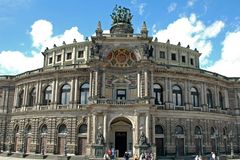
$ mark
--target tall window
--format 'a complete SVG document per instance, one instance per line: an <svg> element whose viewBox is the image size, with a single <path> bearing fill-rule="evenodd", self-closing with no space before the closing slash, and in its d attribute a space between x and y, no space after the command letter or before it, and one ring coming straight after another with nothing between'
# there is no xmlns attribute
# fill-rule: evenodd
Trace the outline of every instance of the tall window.
<svg viewBox="0 0 240 160"><path fill-rule="evenodd" d="M43 104L45 105L49 105L51 103L52 95L52 87L51 86L47 86L44 91L44 95Z"/></svg>
<svg viewBox="0 0 240 160"><path fill-rule="evenodd" d="M172 88L173 99L173 103L177 106L181 106L182 104L182 91L180 87L176 85L175 84Z"/></svg>
<svg viewBox="0 0 240 160"><path fill-rule="evenodd" d="M66 105L69 104L70 98L70 92L71 88L70 85L66 84L62 86L60 96L61 94L60 101L62 105Z"/></svg>
<svg viewBox="0 0 240 160"><path fill-rule="evenodd" d="M80 91L80 104L87 104L88 102L89 88L89 84L87 83L85 83L81 86Z"/></svg>
<svg viewBox="0 0 240 160"><path fill-rule="evenodd" d="M155 125L155 134L163 134L163 129L161 125Z"/></svg>
<svg viewBox="0 0 240 160"><path fill-rule="evenodd" d="M163 91L162 87L158 84L154 84L153 88L154 86L153 92L154 90L155 104L160 105L158 104L163 104Z"/></svg>
<svg viewBox="0 0 240 160"><path fill-rule="evenodd" d="M221 92L219 92L219 104L221 109L225 109L224 100L224 98Z"/></svg>
<svg viewBox="0 0 240 160"><path fill-rule="evenodd" d="M33 88L30 93L29 96L29 106L31 106L35 105L36 95L36 90L37 89Z"/></svg>
<svg viewBox="0 0 240 160"><path fill-rule="evenodd" d="M199 126L196 126L195 129L195 135L201 135L202 134L201 129Z"/></svg>
<svg viewBox="0 0 240 160"><path fill-rule="evenodd" d="M213 108L213 103L212 94L210 90L208 88L207 93L207 104L209 108Z"/></svg>
<svg viewBox="0 0 240 160"><path fill-rule="evenodd" d="M24 91L23 90L21 91L20 92L18 96L18 101L17 106L20 107L23 105L23 97Z"/></svg>
<svg viewBox="0 0 240 160"><path fill-rule="evenodd" d="M194 107L198 107L199 105L199 94L196 88L192 87L194 88L191 88L191 94L192 104Z"/></svg>

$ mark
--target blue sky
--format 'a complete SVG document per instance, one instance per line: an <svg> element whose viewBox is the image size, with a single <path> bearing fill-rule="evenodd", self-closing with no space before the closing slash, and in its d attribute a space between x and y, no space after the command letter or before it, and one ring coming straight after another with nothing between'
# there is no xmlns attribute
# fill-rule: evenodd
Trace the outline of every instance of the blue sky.
<svg viewBox="0 0 240 160"><path fill-rule="evenodd" d="M133 15L133 25L135 33L138 33L143 22L146 21L150 36L157 37L160 42L165 42L168 38L172 44L176 44L180 41L182 46L186 47L189 43L191 49L197 48L202 53L201 60L201 68L231 77L240 77L240 72L235 68L240 68L240 12L239 8L240 4L240 0L231 0L227 1L223 0L150 0L146 1L140 0L112 0L96 1L90 0L86 1L74 0L0 0L0 75L16 74L41 67L43 63L43 58L40 52L47 47L52 48L53 44L61 45L63 40L70 44L75 37L79 41L83 41L85 37L90 37L95 31L98 20L102 21L102 28L107 31L111 26L111 19L110 15L115 5L121 5L130 9Z"/></svg>

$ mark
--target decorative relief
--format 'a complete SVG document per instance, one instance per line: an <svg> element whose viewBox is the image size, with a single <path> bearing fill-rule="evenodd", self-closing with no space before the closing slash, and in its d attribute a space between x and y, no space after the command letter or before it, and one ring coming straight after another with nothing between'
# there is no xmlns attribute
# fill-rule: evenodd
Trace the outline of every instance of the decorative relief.
<svg viewBox="0 0 240 160"><path fill-rule="evenodd" d="M107 56L107 60L109 61L111 66L118 67L129 67L133 65L136 61L137 59L134 53L133 52L126 49L115 49L117 50L112 50Z"/></svg>

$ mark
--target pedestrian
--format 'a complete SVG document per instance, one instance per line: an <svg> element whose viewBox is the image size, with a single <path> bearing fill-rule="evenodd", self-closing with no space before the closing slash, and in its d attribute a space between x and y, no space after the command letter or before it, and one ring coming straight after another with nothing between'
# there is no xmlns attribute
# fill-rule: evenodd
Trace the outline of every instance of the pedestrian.
<svg viewBox="0 0 240 160"><path fill-rule="evenodd" d="M107 152L108 151L106 151L103 157L104 160L110 160L110 158Z"/></svg>
<svg viewBox="0 0 240 160"><path fill-rule="evenodd" d="M199 158L197 154L194 160L199 160Z"/></svg>

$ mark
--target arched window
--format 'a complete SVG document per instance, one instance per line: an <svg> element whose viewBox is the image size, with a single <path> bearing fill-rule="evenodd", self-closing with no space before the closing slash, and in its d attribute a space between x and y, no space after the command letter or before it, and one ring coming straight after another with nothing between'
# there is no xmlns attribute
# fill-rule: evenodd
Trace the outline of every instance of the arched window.
<svg viewBox="0 0 240 160"><path fill-rule="evenodd" d="M183 128L182 127L178 125L177 127L176 125L175 132L177 135L180 134L184 134Z"/></svg>
<svg viewBox="0 0 240 160"><path fill-rule="evenodd" d="M195 129L195 135L201 135L202 134L201 129L199 126L196 126Z"/></svg>
<svg viewBox="0 0 240 160"><path fill-rule="evenodd" d="M24 90L20 91L20 92L18 96L18 100L17 107L21 107L23 104L23 100Z"/></svg>
<svg viewBox="0 0 240 160"><path fill-rule="evenodd" d="M208 89L207 90L207 104L209 108L213 108L213 99L211 91Z"/></svg>
<svg viewBox="0 0 240 160"><path fill-rule="evenodd" d="M154 84L154 86L152 87L154 87L153 91L154 91L155 104L158 105L164 104L163 103L163 91L162 87L158 84Z"/></svg>
<svg viewBox="0 0 240 160"><path fill-rule="evenodd" d="M219 92L219 104L221 109L225 109L224 100L224 98L221 92Z"/></svg>
<svg viewBox="0 0 240 160"><path fill-rule="evenodd" d="M58 133L67 133L67 129L65 124L63 124L59 126Z"/></svg>
<svg viewBox="0 0 240 160"><path fill-rule="evenodd" d="M26 133L27 134L31 133L31 125L27 125L29 126L26 126L26 131L25 129Z"/></svg>
<svg viewBox="0 0 240 160"><path fill-rule="evenodd" d="M47 125L45 123L41 128L41 133L47 133L48 131Z"/></svg>
<svg viewBox="0 0 240 160"><path fill-rule="evenodd" d="M43 104L45 105L49 105L51 103L52 95L52 87L51 86L47 86L44 90L43 95L44 95L43 100Z"/></svg>
<svg viewBox="0 0 240 160"><path fill-rule="evenodd" d="M66 105L69 104L70 98L70 92L71 88L70 85L66 84L62 86L60 96L61 94L60 101L62 105Z"/></svg>
<svg viewBox="0 0 240 160"><path fill-rule="evenodd" d="M35 105L36 95L36 88L33 88L30 93L29 96L29 106L31 106Z"/></svg>
<svg viewBox="0 0 240 160"><path fill-rule="evenodd" d="M163 129L161 125L155 125L155 134L163 134Z"/></svg>
<svg viewBox="0 0 240 160"><path fill-rule="evenodd" d="M215 132L215 130L212 126L210 132L211 137L212 136L214 136Z"/></svg>
<svg viewBox="0 0 240 160"><path fill-rule="evenodd" d="M182 101L182 91L180 87L176 85L175 84L172 88L173 102L176 106L181 106L183 102Z"/></svg>
<svg viewBox="0 0 240 160"><path fill-rule="evenodd" d="M79 132L80 134L87 133L87 125L86 124L82 124L79 128Z"/></svg>
<svg viewBox="0 0 240 160"><path fill-rule="evenodd" d="M191 89L191 94L192 104L194 107L198 107L199 105L199 94L197 89L193 87Z"/></svg>
<svg viewBox="0 0 240 160"><path fill-rule="evenodd" d="M88 102L89 88L89 84L88 83L84 83L80 88L80 104L87 104Z"/></svg>

